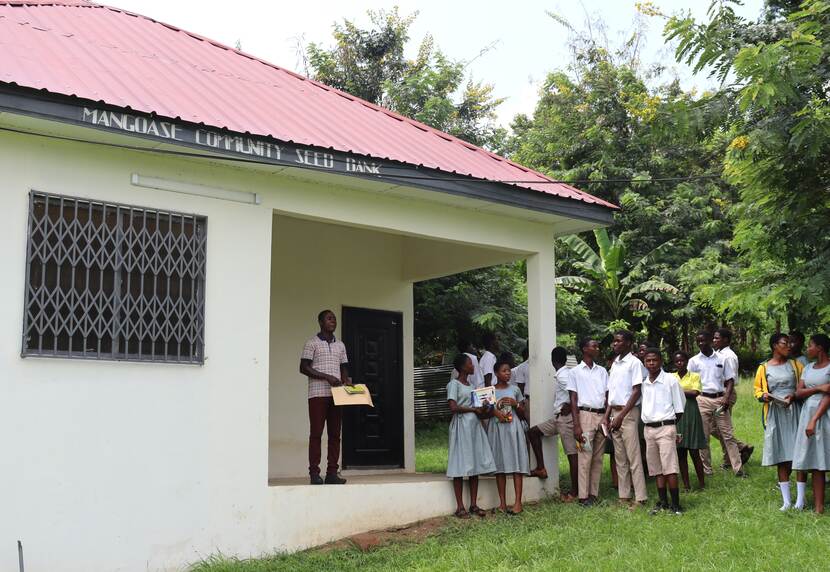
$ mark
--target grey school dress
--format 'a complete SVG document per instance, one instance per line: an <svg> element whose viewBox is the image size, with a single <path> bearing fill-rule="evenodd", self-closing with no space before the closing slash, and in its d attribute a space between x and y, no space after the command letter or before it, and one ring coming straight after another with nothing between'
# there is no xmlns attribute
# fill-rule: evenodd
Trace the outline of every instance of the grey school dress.
<svg viewBox="0 0 830 572"><path fill-rule="evenodd" d="M770 466L793 460L794 449L800 416L801 405L793 400L790 406L784 407L773 402L769 403L769 408L764 435L762 466ZM796 372L791 363L789 361L780 365L765 364L768 393L782 399L795 393L797 381Z"/></svg>
<svg viewBox="0 0 830 572"><path fill-rule="evenodd" d="M495 463L495 473L514 473L529 474L529 456L525 434L522 423L514 408L512 421L508 423L499 422L497 418L491 418L488 427L487 434ZM519 388L515 386L509 386L504 389L496 389L496 400L506 397L511 397L519 403L524 399Z"/></svg>
<svg viewBox="0 0 830 572"><path fill-rule="evenodd" d="M815 436L808 438L805 433L807 425L815 413L824 395L822 392L809 397L803 404L800 415L795 444L795 449L793 459L793 469L800 470L814 470L825 471L830 470L830 419L827 414L817 422ZM821 369L815 369L814 364L809 363L801 374L807 388L830 383L830 364Z"/></svg>
<svg viewBox="0 0 830 572"><path fill-rule="evenodd" d="M489 442L486 434L479 419L475 413L458 413L453 415L449 428L449 446L447 476L451 478L476 476L495 472L495 466ZM471 393L474 387L462 384L458 379L452 379L447 386L447 399L456 401L459 406L466 407L472 407Z"/></svg>

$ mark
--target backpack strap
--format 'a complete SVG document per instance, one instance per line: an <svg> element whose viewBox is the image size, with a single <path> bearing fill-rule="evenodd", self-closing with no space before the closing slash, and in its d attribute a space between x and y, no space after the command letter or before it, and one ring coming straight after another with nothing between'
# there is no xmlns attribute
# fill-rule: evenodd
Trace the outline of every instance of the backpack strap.
<svg viewBox="0 0 830 572"><path fill-rule="evenodd" d="M768 393L769 389L767 375L766 361L764 361L759 366L762 371L761 388L763 393ZM763 406L761 412L762 427L765 429L766 427L766 422L769 411L770 404L766 402L763 402Z"/></svg>

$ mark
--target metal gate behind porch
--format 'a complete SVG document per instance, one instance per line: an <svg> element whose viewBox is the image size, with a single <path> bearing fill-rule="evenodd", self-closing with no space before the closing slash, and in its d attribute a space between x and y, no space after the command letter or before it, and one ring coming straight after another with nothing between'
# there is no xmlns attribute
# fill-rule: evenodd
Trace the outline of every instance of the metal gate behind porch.
<svg viewBox="0 0 830 572"><path fill-rule="evenodd" d="M415 419L417 423L432 420L448 419L451 415L448 407L446 387L453 369L453 365L441 365L443 366L414 368L414 377Z"/></svg>

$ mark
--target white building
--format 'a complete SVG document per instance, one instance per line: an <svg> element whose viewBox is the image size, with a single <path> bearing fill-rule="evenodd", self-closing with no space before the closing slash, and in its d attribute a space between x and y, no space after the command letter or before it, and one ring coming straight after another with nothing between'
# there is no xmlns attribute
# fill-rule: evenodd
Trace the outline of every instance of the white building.
<svg viewBox="0 0 830 572"><path fill-rule="evenodd" d="M444 478L414 474L412 282L519 259L527 259L530 351L533 379L551 380L549 352L555 341L552 238L609 223L614 206L442 133L213 42L146 18L80 1L0 1L0 253L5 266L0 285L0 570L17 570L20 539L27 570L58 572L177 570L216 551L244 557L316 545L349 534L452 512L451 486ZM308 487L306 381L297 371L302 343L316 331L316 312L329 306L338 314L356 380L370 383L378 407L370 412L354 410L345 424L343 462L350 483L342 487ZM545 483L531 478L524 489L530 500L555 491L554 473ZM532 417L542 419L551 404L534 399ZM494 503L494 483L484 482L482 505ZM554 443L548 443L549 467L557 467Z"/></svg>

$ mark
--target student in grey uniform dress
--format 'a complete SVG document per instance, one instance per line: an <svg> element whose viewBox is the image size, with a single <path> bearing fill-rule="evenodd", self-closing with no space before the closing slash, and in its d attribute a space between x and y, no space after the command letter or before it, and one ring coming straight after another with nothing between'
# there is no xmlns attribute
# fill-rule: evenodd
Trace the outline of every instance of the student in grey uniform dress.
<svg viewBox="0 0 830 572"><path fill-rule="evenodd" d="M524 399L518 387L510 384L511 369L509 363L503 360L498 360L494 367L496 401L496 406L492 411L493 417L488 425L487 433L496 467L495 472L500 503L499 510L511 515L522 513L522 498L523 476L529 474L529 456L525 433L520 417L524 417ZM510 509L506 506L506 478L507 474L512 474L515 494L515 503Z"/></svg>
<svg viewBox="0 0 830 572"><path fill-rule="evenodd" d="M808 359L812 362L805 367L797 387L796 398L804 400L800 416L795 445L793 468L797 470L812 471L812 483L815 512L820 515L824 511L825 471L830 470L830 421L826 412L830 404L830 356L830 338L822 333L811 337L806 352Z"/></svg>
<svg viewBox="0 0 830 572"><path fill-rule="evenodd" d="M801 376L802 364L789 358L791 344L788 336L782 333L771 335L769 343L772 353L771 359L759 365L755 378L754 395L763 405L762 419L764 426L764 440L762 466L777 466L778 484L783 500L781 511L785 511L791 508L790 484L793 457L801 407L799 402L795 400L796 387ZM797 497L795 507L798 511L804 508L806 485L806 472L800 471L797 474Z"/></svg>
<svg viewBox="0 0 830 572"><path fill-rule="evenodd" d="M449 446L447 476L452 478L457 505L455 516L466 519L471 514L485 516L485 512L477 506L478 476L494 472L496 468L488 439L478 416L488 413L487 405L476 408L472 407L472 392L474 388L469 380L474 376L475 372L472 360L465 354L460 354L454 360L454 366L458 374L458 378L452 379L447 386L447 397L450 409L453 414L449 429ZM470 492L470 505L469 512L463 507L463 477L468 477Z"/></svg>

